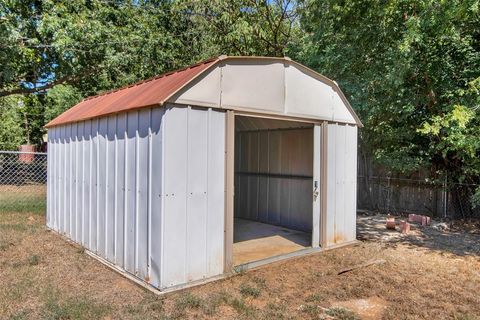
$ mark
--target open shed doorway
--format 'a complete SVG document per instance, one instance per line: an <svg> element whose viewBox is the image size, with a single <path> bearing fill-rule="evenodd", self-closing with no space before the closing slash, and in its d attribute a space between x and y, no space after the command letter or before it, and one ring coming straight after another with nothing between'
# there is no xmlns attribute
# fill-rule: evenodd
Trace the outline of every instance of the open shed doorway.
<svg viewBox="0 0 480 320"><path fill-rule="evenodd" d="M234 181L235 185L234 200L234 229L233 262L235 266L287 254L310 247L312 242L313 156L313 125L308 123L243 116L236 115L235 120L235 138Z"/></svg>

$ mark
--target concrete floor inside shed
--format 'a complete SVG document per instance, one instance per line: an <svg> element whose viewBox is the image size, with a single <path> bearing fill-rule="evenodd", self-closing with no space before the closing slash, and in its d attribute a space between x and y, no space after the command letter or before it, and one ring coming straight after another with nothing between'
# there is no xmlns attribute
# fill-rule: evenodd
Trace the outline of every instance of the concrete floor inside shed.
<svg viewBox="0 0 480 320"><path fill-rule="evenodd" d="M307 248L311 246L311 234L304 232L250 220L235 218L234 225L233 262L235 266L272 257L290 253Z"/></svg>

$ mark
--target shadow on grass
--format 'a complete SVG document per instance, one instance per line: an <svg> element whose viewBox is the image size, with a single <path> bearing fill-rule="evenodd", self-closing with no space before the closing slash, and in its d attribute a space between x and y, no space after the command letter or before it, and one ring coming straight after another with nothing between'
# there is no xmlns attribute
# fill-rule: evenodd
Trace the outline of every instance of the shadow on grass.
<svg viewBox="0 0 480 320"><path fill-rule="evenodd" d="M430 226L424 227L417 225L412 225L413 230L408 234L401 234L398 230L386 230L385 223L386 216L376 215L378 216L359 216L357 219L357 239L364 241L377 241L386 242L390 245L403 244L419 248L425 248L442 253L448 253L460 256L480 256L480 233L468 232L464 230L454 231L439 230Z"/></svg>

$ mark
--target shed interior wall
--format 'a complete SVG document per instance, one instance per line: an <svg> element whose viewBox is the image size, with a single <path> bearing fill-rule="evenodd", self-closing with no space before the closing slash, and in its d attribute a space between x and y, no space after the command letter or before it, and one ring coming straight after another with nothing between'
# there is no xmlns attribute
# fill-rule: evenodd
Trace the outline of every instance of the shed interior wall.
<svg viewBox="0 0 480 320"><path fill-rule="evenodd" d="M234 265L292 252L310 246L312 229L313 129L312 124L241 116L236 116L235 158L234 249Z"/></svg>
<svg viewBox="0 0 480 320"><path fill-rule="evenodd" d="M235 217L258 221L298 230L310 232L312 228L312 196L313 162L313 128L311 124L249 117L237 116L236 121L235 158Z"/></svg>

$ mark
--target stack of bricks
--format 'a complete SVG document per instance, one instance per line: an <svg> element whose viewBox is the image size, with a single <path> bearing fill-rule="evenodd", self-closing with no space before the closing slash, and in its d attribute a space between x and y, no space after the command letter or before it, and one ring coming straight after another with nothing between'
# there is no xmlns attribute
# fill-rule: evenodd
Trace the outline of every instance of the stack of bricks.
<svg viewBox="0 0 480 320"><path fill-rule="evenodd" d="M430 225L431 221L431 218L427 216L414 214L409 214L408 218L408 222L413 222L421 224L423 226L425 226Z"/></svg>
<svg viewBox="0 0 480 320"><path fill-rule="evenodd" d="M393 217L388 216L386 220L386 228L391 230L395 230L396 226L395 218Z"/></svg>
<svg viewBox="0 0 480 320"><path fill-rule="evenodd" d="M386 228L390 230L396 230L396 222L394 217L388 216L386 220ZM406 221L402 220L400 222L400 231L404 234L408 234L410 231L410 223Z"/></svg>

